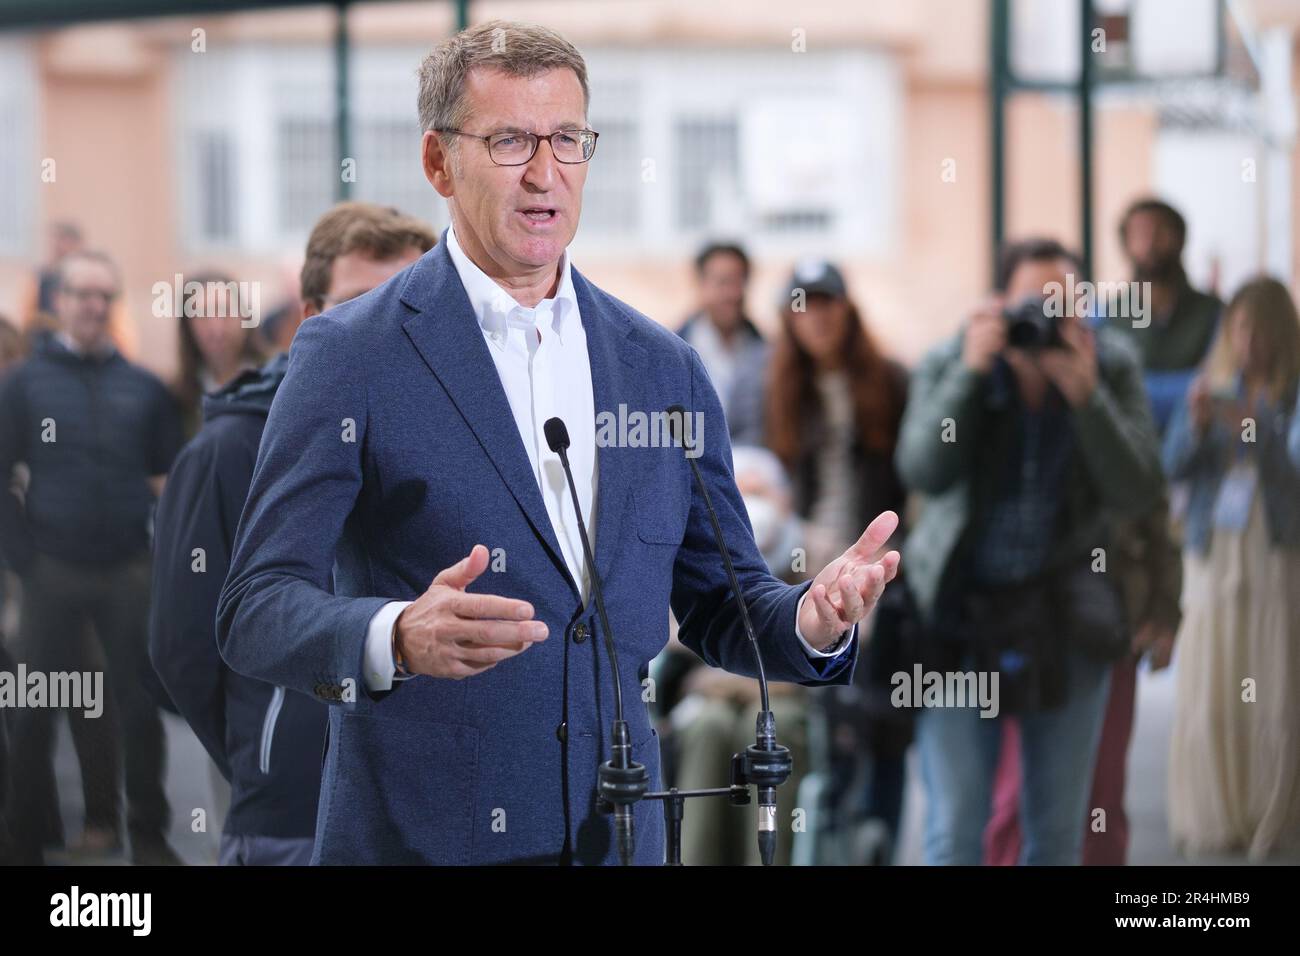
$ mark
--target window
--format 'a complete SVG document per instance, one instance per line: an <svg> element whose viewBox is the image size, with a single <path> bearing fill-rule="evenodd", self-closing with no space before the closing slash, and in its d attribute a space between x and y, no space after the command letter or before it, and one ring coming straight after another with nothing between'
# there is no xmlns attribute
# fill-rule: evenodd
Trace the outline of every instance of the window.
<svg viewBox="0 0 1300 956"><path fill-rule="evenodd" d="M352 66L353 122L351 149L357 162L353 196L357 198L395 207L426 220L439 228L447 222L445 204L425 178L421 164L421 132L416 111L418 88L416 69L429 50L424 46L366 47L354 51Z"/></svg>
<svg viewBox="0 0 1300 956"><path fill-rule="evenodd" d="M370 119L358 116L354 125L353 148L357 161L357 176L354 189L355 198L391 206L426 219L430 218L435 200L441 201L425 177L420 161L421 135L416 122L411 117Z"/></svg>
<svg viewBox="0 0 1300 956"><path fill-rule="evenodd" d="M182 112L182 227L185 245L196 254L234 247L250 250L300 249L316 220L336 202L344 172L337 157L332 47L251 43L194 55L187 46L178 51ZM418 47L356 49L350 63L351 125L349 170L353 198L394 206L439 227L447 221L445 205L425 179L420 164L420 133L416 112L416 66L426 51Z"/></svg>
<svg viewBox="0 0 1300 956"><path fill-rule="evenodd" d="M834 247L856 246L865 253L885 253L895 242L902 93L897 66L889 55L865 49L796 54L784 49L584 49L592 90L590 125L602 133L585 188L582 225L576 243L583 255L677 254L709 237L742 238L759 254L798 255Z"/></svg>
<svg viewBox="0 0 1300 956"><path fill-rule="evenodd" d="M739 122L734 115L714 118L682 115L675 120L673 137L677 146L675 204L675 223L678 228L691 231L710 229L715 220L724 221L738 217L740 213Z"/></svg>
<svg viewBox="0 0 1300 956"><path fill-rule="evenodd" d="M237 235L235 198L236 194L234 145L228 132L224 130L197 130L192 133L197 180L201 185L199 196L199 220L197 224L200 236L208 242L223 243L234 241Z"/></svg>
<svg viewBox="0 0 1300 956"><path fill-rule="evenodd" d="M584 50L592 86L589 123L602 135L587 175L577 251L592 256L674 255L713 235L744 239L758 255L799 255L838 247L878 255L896 244L902 85L896 60L882 51L845 49L795 54L787 49L687 48ZM181 75L184 231L190 248L229 244L250 250L298 247L314 221L335 201L342 174L336 153L332 48L250 43L197 55L184 48ZM427 51L422 45L356 48L350 62L352 195L396 207L441 226L448 222L445 204L426 182L420 164L416 67Z"/></svg>
<svg viewBox="0 0 1300 956"><path fill-rule="evenodd" d="M335 201L336 191L335 182L342 171L335 172L336 147L333 122L315 117L282 115L277 120L275 134L276 157L275 170L278 183L279 212L278 231L283 236L306 236L314 223Z"/></svg>
<svg viewBox="0 0 1300 956"><path fill-rule="evenodd" d="M37 152L35 130L35 66L28 47L16 40L0 39L0 125L5 142L0 151L0 254L21 255L29 252L35 199L43 170Z"/></svg>
<svg viewBox="0 0 1300 956"><path fill-rule="evenodd" d="M638 233L640 221L640 206L638 191L642 173L637 123L633 119L611 117L603 119L589 118L590 126L600 133L595 154L588 168L588 176L583 192L582 228L590 228L601 233L634 236Z"/></svg>

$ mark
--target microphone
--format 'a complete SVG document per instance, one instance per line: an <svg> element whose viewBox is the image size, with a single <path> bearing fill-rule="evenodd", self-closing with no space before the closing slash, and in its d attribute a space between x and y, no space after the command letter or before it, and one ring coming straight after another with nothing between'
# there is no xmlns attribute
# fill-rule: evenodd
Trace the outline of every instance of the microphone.
<svg viewBox="0 0 1300 956"><path fill-rule="evenodd" d="M770 709L768 685L760 649L716 512L694 455L686 454L711 523L716 544L720 552L744 630L754 651L761 694L761 708L756 720L756 743L746 748L744 756L745 776L756 785L758 814L757 837L762 864L768 866L774 862L776 845L776 788L785 782L792 771L792 760L789 749L776 743L776 721ZM678 441L686 452L693 450L686 445L683 429L686 410L678 403L666 409L674 443Z"/></svg>
<svg viewBox="0 0 1300 956"><path fill-rule="evenodd" d="M570 443L567 427L559 417L553 417L544 422L544 434L550 450L559 456L566 478L576 517L585 560L590 573L593 594L613 675L616 714L612 730L611 759L600 766L598 773L598 795L614 809L616 837L622 865L631 865L635 847L632 805L643 798L648 788L648 774L644 766L632 761L630 735L624 716L622 691L616 650L604 603L603 591L584 521L567 453Z"/></svg>

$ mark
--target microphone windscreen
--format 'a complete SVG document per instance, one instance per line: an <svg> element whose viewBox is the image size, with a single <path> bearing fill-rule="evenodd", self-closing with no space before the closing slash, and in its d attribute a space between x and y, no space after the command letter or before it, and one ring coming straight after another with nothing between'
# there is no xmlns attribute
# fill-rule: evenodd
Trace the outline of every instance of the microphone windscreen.
<svg viewBox="0 0 1300 956"><path fill-rule="evenodd" d="M570 444L569 436L564 422L558 417L553 417L544 422L544 432L547 443L551 451L558 454L562 449L567 450Z"/></svg>

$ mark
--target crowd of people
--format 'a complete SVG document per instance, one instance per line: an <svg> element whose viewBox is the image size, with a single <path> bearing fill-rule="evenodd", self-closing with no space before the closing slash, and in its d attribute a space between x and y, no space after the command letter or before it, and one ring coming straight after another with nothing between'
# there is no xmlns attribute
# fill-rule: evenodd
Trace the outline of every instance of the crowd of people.
<svg viewBox="0 0 1300 956"><path fill-rule="evenodd" d="M996 289L911 371L890 357L834 262L803 260L790 275L770 338L747 311L751 262L740 244L709 243L694 260L699 306L678 331L702 359L725 410L734 466L756 541L775 576L797 583L848 547L874 516L889 509L907 517L896 535L903 569L871 617L852 684L842 687L773 686L772 706L797 772L779 794L778 820L804 820L779 847L784 862L891 863L902 824L908 750L914 749L925 795L923 857L926 864L1124 864L1129 846L1124 794L1140 661L1177 670L1167 792L1170 837L1184 853L1239 852L1261 860L1300 846L1300 555L1300 319L1287 286L1267 276L1249 280L1224 303L1191 285L1182 265L1187 223L1168 203L1145 198L1132 204L1118 227L1133 281L1150 290L1146 315L1112 314L1104 304L1054 315L1048 293L1086 280L1079 257L1053 237L1025 239L1003 248ZM60 846L82 857L127 853L134 863L173 863L162 710L183 716L210 758L222 864L295 864L311 859L326 722L324 703L233 672L219 655L213 621L267 416L300 322L382 284L437 244L429 226L394 209L350 201L327 212L310 233L297 301L257 328L242 322L236 281L208 273L178 311L178 377L168 385L127 358L135 348L115 260L87 246L75 226L62 223L22 323L0 322L0 564L0 670L106 673L108 693L99 717L75 707L0 710L0 859L35 865ZM707 667L673 639L655 664L666 786L723 787L732 755L752 740L756 683ZM754 863L753 818L719 801L694 801L686 818L682 854L685 863ZM899 674L996 675L992 711L939 698L917 709L898 696ZM65 840L54 770L54 730L65 713L82 775L84 822L76 843Z"/></svg>

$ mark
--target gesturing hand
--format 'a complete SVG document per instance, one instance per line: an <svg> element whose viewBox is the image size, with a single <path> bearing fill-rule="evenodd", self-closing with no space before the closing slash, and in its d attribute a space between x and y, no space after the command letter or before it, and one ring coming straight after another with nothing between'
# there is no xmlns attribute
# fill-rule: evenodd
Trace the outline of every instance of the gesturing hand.
<svg viewBox="0 0 1300 956"><path fill-rule="evenodd" d="M875 518L857 541L817 575L802 606L799 628L805 640L819 651L831 646L843 632L869 614L882 594L886 584L896 576L901 556L897 551L890 551L881 557L876 556L898 527L899 519L895 512L885 511Z"/></svg>
<svg viewBox="0 0 1300 956"><path fill-rule="evenodd" d="M1004 300L1000 297L993 297L980 305L970 317L963 335L962 346L962 360L966 366L981 374L989 372L997 355L1003 351L1007 342L1007 323L1003 316Z"/></svg>
<svg viewBox="0 0 1300 956"><path fill-rule="evenodd" d="M1072 407L1079 408L1086 404L1096 389L1098 382L1095 333L1078 320L1062 320L1060 328L1065 348L1045 349L1039 354L1038 365L1042 372L1057 388Z"/></svg>
<svg viewBox="0 0 1300 956"><path fill-rule="evenodd" d="M439 573L425 592L399 615L396 622L394 642L409 672L437 677L460 679L478 674L546 639L548 630L544 622L532 620L535 611L529 602L492 595L466 593L466 588L487 569L489 558L488 548L478 543L466 558Z"/></svg>

